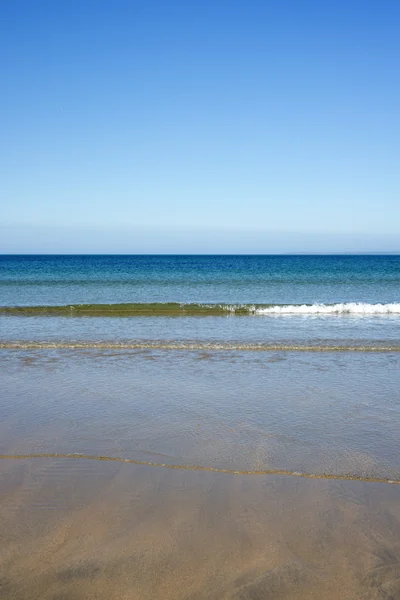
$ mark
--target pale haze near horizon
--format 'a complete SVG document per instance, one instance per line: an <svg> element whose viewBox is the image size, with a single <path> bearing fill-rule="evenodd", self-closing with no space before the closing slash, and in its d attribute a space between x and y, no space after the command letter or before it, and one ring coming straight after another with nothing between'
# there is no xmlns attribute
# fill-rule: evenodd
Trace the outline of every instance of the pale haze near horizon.
<svg viewBox="0 0 400 600"><path fill-rule="evenodd" d="M398 157L400 153L400 85L398 76L400 4L340 1L331 6L319 3L209 2L35 2L5 0L0 7L3 93L0 98L3 142L0 149L1 253L224 253L361 252L400 251L400 213Z"/></svg>

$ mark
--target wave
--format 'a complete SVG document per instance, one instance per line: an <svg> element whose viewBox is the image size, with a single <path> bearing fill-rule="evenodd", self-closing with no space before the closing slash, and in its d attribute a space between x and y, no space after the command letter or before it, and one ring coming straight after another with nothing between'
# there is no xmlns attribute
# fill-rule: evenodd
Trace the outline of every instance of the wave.
<svg viewBox="0 0 400 600"><path fill-rule="evenodd" d="M104 317L166 316L170 317L193 316L236 316L301 315L393 315L400 315L400 302L370 304L372 303L354 302L327 304L322 303L306 304L212 304L193 303L162 302L158 303L92 304L75 304L56 306L49 305L37 306L0 306L0 315L19 316Z"/></svg>
<svg viewBox="0 0 400 600"><path fill-rule="evenodd" d="M298 305L278 305L267 307L259 307L254 311L258 314L299 314L312 315L316 314L320 315L339 314L370 315L377 315L400 314L400 303L376 304L349 302L349 303Z"/></svg>
<svg viewBox="0 0 400 600"><path fill-rule="evenodd" d="M106 350L183 350L209 352L219 351L286 352L400 352L400 344L394 344L390 342L373 341L364 343L350 343L345 341L338 343L316 343L312 344L296 343L253 343L215 341L211 342L198 340L143 340L121 341L69 341L57 340L51 341L31 340L27 341L19 340L0 340L0 350L25 350L46 349L85 350L89 349Z"/></svg>

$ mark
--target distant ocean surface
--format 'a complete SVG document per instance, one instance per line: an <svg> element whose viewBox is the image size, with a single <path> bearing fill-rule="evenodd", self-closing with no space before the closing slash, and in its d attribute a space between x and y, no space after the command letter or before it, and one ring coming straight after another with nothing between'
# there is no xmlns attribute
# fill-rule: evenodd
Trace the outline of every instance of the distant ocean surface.
<svg viewBox="0 0 400 600"><path fill-rule="evenodd" d="M0 257L1 305L40 305L128 303L177 303L272 304L280 305L324 303L329 305L339 303L391 304L400 301L400 255L380 256L313 256L97 256L4 256Z"/></svg>
<svg viewBox="0 0 400 600"><path fill-rule="evenodd" d="M1 361L0 450L4 455L46 453L85 454L127 458L144 462L256 472L272 470L339 476L400 480L400 435L400 256L97 256L0 256L0 357Z"/></svg>

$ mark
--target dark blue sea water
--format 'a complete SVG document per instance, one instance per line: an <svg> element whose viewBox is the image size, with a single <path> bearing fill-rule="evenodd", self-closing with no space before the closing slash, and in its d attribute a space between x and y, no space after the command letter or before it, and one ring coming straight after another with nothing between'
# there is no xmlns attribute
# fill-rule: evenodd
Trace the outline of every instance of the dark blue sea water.
<svg viewBox="0 0 400 600"><path fill-rule="evenodd" d="M141 303L158 302L211 303L249 303L282 304L363 302L368 304L400 302L400 256L171 256L0 256L0 305L31 305L89 303Z"/></svg>

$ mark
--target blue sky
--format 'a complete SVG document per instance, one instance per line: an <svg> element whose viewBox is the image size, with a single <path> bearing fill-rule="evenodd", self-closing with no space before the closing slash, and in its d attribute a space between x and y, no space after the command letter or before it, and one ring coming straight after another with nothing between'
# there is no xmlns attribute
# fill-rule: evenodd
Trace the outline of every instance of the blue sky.
<svg viewBox="0 0 400 600"><path fill-rule="evenodd" d="M2 92L0 102L2 141L0 148L0 189L1 199L0 252L259 252L400 250L400 81L398 70L400 55L400 4L394 0L376 1L184 1L3 0L0 4Z"/></svg>

